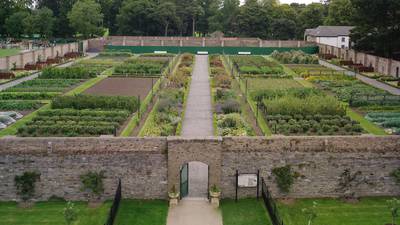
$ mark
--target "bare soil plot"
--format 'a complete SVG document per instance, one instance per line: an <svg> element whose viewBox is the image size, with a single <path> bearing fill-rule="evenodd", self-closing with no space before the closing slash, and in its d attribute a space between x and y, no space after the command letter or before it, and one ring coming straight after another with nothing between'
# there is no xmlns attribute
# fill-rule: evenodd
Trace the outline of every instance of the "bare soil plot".
<svg viewBox="0 0 400 225"><path fill-rule="evenodd" d="M103 80L94 86L85 91L85 95L86 94L101 96L140 96L141 100L145 99L152 88L152 84L155 84L157 82L157 78L123 78L117 77L115 78L107 78Z"/></svg>

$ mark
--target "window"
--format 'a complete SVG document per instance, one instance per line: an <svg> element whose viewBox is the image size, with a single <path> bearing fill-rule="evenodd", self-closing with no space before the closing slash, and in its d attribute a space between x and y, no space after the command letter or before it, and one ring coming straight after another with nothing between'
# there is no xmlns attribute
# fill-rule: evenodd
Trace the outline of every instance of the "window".
<svg viewBox="0 0 400 225"><path fill-rule="evenodd" d="M345 42L345 37L342 37L342 42Z"/></svg>
<svg viewBox="0 0 400 225"><path fill-rule="evenodd" d="M342 45L341 48L345 48L345 45Z"/></svg>

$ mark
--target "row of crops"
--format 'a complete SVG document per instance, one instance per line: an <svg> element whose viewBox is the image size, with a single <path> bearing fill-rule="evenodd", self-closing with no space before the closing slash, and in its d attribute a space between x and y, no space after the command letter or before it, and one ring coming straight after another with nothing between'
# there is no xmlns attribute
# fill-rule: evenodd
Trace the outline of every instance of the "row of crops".
<svg viewBox="0 0 400 225"><path fill-rule="evenodd" d="M254 135L253 129L245 119L242 113L242 104L238 95L237 90L233 88L234 82L232 77L227 73L220 56L218 55L211 55L209 59L212 82L212 93L214 109L214 116L216 132L218 136L250 136Z"/></svg>
<svg viewBox="0 0 400 225"><path fill-rule="evenodd" d="M115 134L120 127L129 116L139 108L138 99L133 97L111 96L100 96L78 95L76 96L61 96L54 99L49 110L40 111L36 117L18 130L18 136L78 136L88 136L111 135Z"/></svg>
<svg viewBox="0 0 400 225"><path fill-rule="evenodd" d="M264 57L260 56L230 56L229 59L233 64L237 72L241 75L263 76L266 77L288 77L284 72L283 68L280 64L273 61L269 60Z"/></svg>
<svg viewBox="0 0 400 225"><path fill-rule="evenodd" d="M177 70L166 77L165 86L159 95L157 101L139 134L141 136L174 136L180 134L181 126L184 113L184 106L189 89L190 79L194 62L194 56L190 54L182 54Z"/></svg>
<svg viewBox="0 0 400 225"><path fill-rule="evenodd" d="M160 57L157 55L149 55L145 56L141 56L137 58L132 58L125 61L121 64L115 66L114 71L114 75L121 76L149 77L157 77L161 76L163 71L168 65L172 57Z"/></svg>

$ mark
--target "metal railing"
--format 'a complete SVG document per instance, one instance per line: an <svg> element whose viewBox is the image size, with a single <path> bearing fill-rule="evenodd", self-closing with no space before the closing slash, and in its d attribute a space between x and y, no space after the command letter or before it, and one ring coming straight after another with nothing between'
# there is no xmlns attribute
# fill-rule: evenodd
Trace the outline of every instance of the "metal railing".
<svg viewBox="0 0 400 225"><path fill-rule="evenodd" d="M279 215L278 209L276 205L276 203L272 196L272 195L267 186L265 183L264 179L262 177L262 195L264 203L266 207L271 221L273 225L284 225L283 221L282 220Z"/></svg>
<svg viewBox="0 0 400 225"><path fill-rule="evenodd" d="M110 209L108 218L107 219L107 223L106 221L105 225L113 225L118 212L119 207L122 195L121 179L119 179L118 184L118 185L113 202L113 203Z"/></svg>

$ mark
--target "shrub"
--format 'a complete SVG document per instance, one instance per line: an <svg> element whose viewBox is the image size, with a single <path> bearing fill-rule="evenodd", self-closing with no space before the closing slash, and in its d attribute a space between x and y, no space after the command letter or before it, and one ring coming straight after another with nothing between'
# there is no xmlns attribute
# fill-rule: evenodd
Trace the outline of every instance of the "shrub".
<svg viewBox="0 0 400 225"><path fill-rule="evenodd" d="M224 115L218 115L217 118L217 126L219 135L226 136L249 136L253 135L253 133L251 128L243 119L240 114L234 113L230 114Z"/></svg>
<svg viewBox="0 0 400 225"><path fill-rule="evenodd" d="M294 181L295 178L290 165L285 165L287 166L273 168L272 173L275 177L275 179L277 183L277 185L281 192L285 193L285 194L289 193L292 185L293 185Z"/></svg>
<svg viewBox="0 0 400 225"><path fill-rule="evenodd" d="M23 201L26 201L30 199L34 196L35 190L35 184L39 179L40 181L40 173L36 172L24 172L21 176L16 175L14 179L15 185L17 189L17 194L20 195Z"/></svg>
<svg viewBox="0 0 400 225"><path fill-rule="evenodd" d="M95 172L90 171L80 176L81 181L83 185L83 189L84 191L88 191L98 197L103 193L104 189L103 180L105 177L105 171Z"/></svg>
<svg viewBox="0 0 400 225"><path fill-rule="evenodd" d="M221 109L224 114L237 113L241 111L240 104L237 100L233 99L229 99L225 101L221 104Z"/></svg>
<svg viewBox="0 0 400 225"><path fill-rule="evenodd" d="M230 88L231 86L231 79L229 75L224 74L222 75L220 74L214 77L214 83L215 87L226 88Z"/></svg>
<svg viewBox="0 0 400 225"><path fill-rule="evenodd" d="M400 185L400 168L393 170L390 174L391 177L393 177L397 184Z"/></svg>

